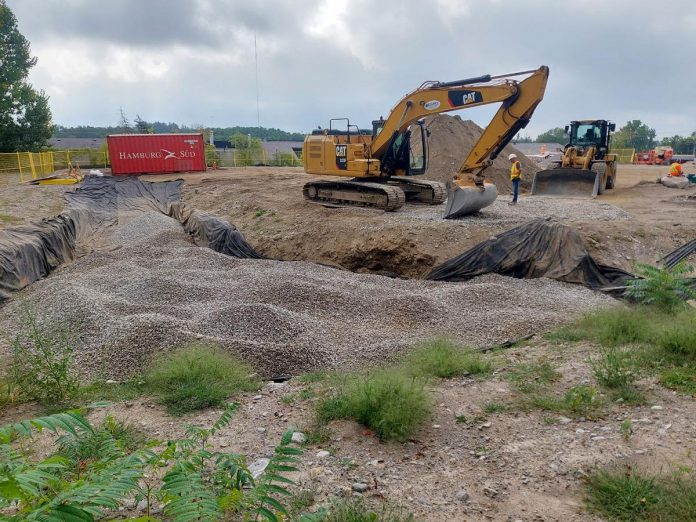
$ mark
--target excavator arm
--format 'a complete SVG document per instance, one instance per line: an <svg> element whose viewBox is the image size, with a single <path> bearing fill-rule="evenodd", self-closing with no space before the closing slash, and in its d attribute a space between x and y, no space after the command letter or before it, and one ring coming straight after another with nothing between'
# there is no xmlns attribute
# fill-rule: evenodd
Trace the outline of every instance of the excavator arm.
<svg viewBox="0 0 696 522"><path fill-rule="evenodd" d="M529 121L536 107L543 98L549 74L548 66L541 66L536 70L493 76L488 75L454 82L427 82L400 100L381 125L381 131L374 138L370 147L370 157L380 159L389 151L392 144L415 121L425 116L495 103L502 103L495 115L448 184L448 199L444 218L454 218L471 213L491 204L497 196L497 190L494 185L484 183L484 172L500 152ZM526 74L530 75L519 82L511 78Z"/></svg>

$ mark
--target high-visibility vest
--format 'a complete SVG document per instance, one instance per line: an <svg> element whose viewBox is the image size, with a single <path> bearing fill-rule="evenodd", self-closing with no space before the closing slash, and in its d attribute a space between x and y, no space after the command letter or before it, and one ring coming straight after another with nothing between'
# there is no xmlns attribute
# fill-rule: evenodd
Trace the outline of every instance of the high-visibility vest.
<svg viewBox="0 0 696 522"><path fill-rule="evenodd" d="M519 161L514 161L511 166L510 175L510 179L513 180L521 178L522 173L521 172L521 165Z"/></svg>
<svg viewBox="0 0 696 522"><path fill-rule="evenodd" d="M674 163L671 165L670 172L670 176L681 176L682 174L682 167L680 163Z"/></svg>

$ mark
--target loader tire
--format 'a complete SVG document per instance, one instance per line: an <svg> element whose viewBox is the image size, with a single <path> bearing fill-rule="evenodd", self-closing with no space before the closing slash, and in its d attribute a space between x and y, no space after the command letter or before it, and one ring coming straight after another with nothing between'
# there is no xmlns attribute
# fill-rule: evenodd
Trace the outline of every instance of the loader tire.
<svg viewBox="0 0 696 522"><path fill-rule="evenodd" d="M616 181L617 169L616 163L613 163L610 170L611 174L607 179L606 185L606 189L614 189Z"/></svg>
<svg viewBox="0 0 696 522"><path fill-rule="evenodd" d="M592 172L593 172L599 176L598 195L600 195L604 193L607 182L607 163L603 162L592 163L591 168Z"/></svg>

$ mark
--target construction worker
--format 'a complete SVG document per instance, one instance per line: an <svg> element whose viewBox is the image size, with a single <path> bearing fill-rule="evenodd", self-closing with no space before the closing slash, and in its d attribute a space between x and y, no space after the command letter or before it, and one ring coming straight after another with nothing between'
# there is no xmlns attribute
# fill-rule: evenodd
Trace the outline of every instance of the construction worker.
<svg viewBox="0 0 696 522"><path fill-rule="evenodd" d="M512 153L508 157L511 163L510 178L512 182L513 188L513 200L508 204L512 205L516 205L518 200L519 192L519 185L522 174L521 169L521 165L517 158L516 154Z"/></svg>
<svg viewBox="0 0 696 522"><path fill-rule="evenodd" d="M684 176L681 163L676 162L672 164L670 168L669 175L673 177L677 177Z"/></svg>

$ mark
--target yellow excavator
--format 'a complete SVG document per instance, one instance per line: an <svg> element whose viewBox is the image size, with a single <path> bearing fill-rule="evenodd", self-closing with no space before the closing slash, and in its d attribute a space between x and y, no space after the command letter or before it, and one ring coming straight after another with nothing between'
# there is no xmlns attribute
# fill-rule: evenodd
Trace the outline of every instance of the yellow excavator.
<svg viewBox="0 0 696 522"><path fill-rule="evenodd" d="M549 72L547 65L537 69L495 76L488 75L451 82L426 82L400 100L385 118L374 121L371 130L361 130L346 118L331 119L328 129L320 129L305 137L303 148L304 171L310 174L354 178L349 180L313 181L306 183L303 189L305 199L328 206L363 206L391 211L399 209L408 199L430 204L440 204L447 198L444 218L457 218L477 211L493 203L497 196L495 184L485 182L484 173L500 152L529 121L536 107L543 98ZM500 102L499 109L447 186L441 183L412 177L426 173L428 159L427 136L423 118L435 114ZM529 75L520 81L512 78ZM333 125L343 121L339 129Z"/></svg>

